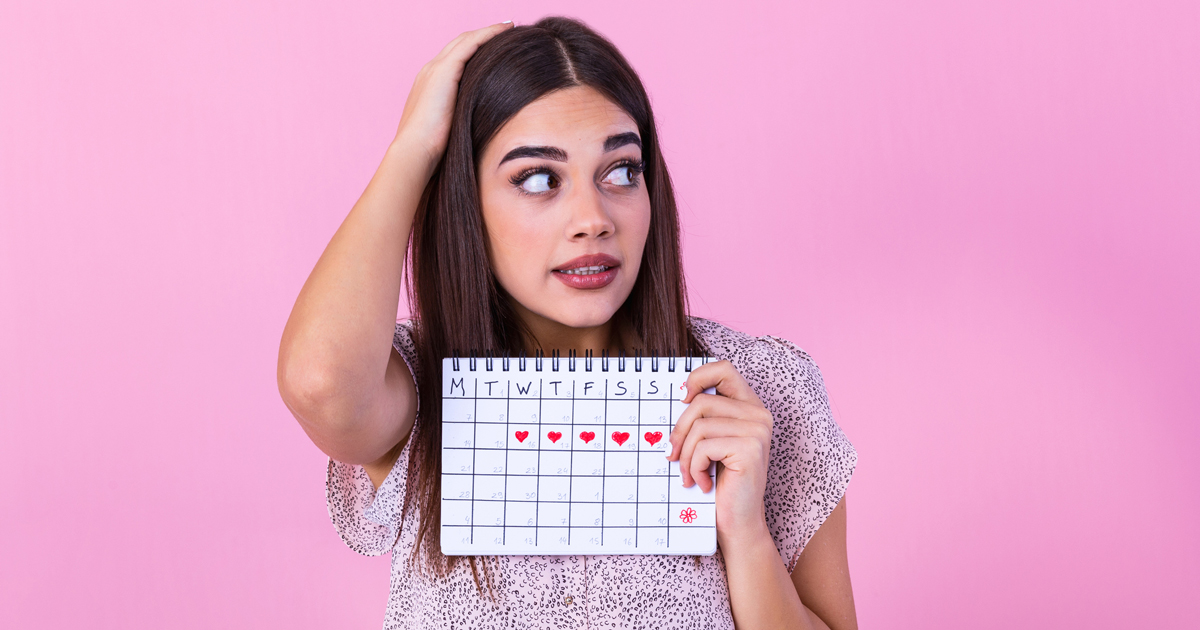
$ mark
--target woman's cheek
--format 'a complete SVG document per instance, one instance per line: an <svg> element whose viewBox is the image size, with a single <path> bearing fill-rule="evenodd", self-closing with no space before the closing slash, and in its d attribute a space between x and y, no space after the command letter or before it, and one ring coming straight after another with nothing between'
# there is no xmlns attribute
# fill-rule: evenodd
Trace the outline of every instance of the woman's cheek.
<svg viewBox="0 0 1200 630"><path fill-rule="evenodd" d="M493 265L502 283L510 293L527 295L531 292L539 291L547 270L543 268L548 260L548 251L552 235L547 233L546 221L537 221L519 208L514 208L507 215L511 220L497 222L496 229L488 231L493 243Z"/></svg>
<svg viewBox="0 0 1200 630"><path fill-rule="evenodd" d="M640 263L642 253L649 235L651 212L648 197L643 197L642 203L632 209L624 218L623 225L617 225L618 234L623 234L625 238L625 250L629 256L631 262Z"/></svg>

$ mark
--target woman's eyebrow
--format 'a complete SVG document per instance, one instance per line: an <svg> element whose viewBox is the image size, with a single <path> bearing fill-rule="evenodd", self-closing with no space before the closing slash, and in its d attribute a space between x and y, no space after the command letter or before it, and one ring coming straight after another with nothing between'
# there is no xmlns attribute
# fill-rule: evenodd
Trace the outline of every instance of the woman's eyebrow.
<svg viewBox="0 0 1200 630"><path fill-rule="evenodd" d="M562 162L568 161L568 156L565 151L556 147L546 146L520 146L509 151L500 161L501 165L508 161L523 158L539 158ZM610 152L625 145L634 144L641 150L642 144L638 135L632 132L625 132L610 136L605 141L603 145L604 152Z"/></svg>
<svg viewBox="0 0 1200 630"><path fill-rule="evenodd" d="M541 146L521 146L510 151L501 159L500 165L510 160L522 158L542 158L557 161L564 162L568 161L567 153L561 149L555 147Z"/></svg>
<svg viewBox="0 0 1200 630"><path fill-rule="evenodd" d="M638 135L632 132L626 132L608 137L605 141L603 147L605 153L609 152L626 145L630 144L634 144L641 150L642 144Z"/></svg>

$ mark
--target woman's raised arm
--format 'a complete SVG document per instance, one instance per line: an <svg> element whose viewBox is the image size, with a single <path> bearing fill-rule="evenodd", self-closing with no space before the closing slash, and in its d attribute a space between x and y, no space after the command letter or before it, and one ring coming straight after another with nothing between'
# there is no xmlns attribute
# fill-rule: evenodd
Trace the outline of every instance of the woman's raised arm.
<svg viewBox="0 0 1200 630"><path fill-rule="evenodd" d="M277 376L281 397L314 443L325 453L341 462L363 464L377 487L383 481L413 426L417 402L412 374L392 346L405 254L419 199L445 149L459 83L465 64L483 42L512 25L504 23L465 33L453 40L419 72L405 104L398 131L370 183L328 244L298 296L281 338Z"/></svg>

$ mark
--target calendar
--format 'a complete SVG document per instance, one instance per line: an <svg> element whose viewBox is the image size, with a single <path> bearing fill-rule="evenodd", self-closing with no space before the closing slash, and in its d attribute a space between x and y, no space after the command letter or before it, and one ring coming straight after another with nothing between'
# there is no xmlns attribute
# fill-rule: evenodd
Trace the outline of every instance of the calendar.
<svg viewBox="0 0 1200 630"><path fill-rule="evenodd" d="M677 462L667 462L670 432L686 405L681 403L687 378L695 367L716 359L699 357L669 357L448 358L443 361L442 408L441 548L445 555L687 554L708 556L716 552L715 489L705 493L697 486L683 488Z"/></svg>

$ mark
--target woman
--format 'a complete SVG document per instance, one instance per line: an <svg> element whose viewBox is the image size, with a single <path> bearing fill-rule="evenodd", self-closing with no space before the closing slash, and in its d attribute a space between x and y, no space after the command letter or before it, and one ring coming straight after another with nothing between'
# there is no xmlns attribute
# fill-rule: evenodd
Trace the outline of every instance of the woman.
<svg viewBox="0 0 1200 630"><path fill-rule="evenodd" d="M325 250L298 298L280 344L279 381L282 397L315 444L330 456L328 508L339 532L350 547L367 554L393 553L392 585L385 627L416 627L827 628L856 628L845 548L844 490L855 463L855 452L831 418L820 373L807 354L781 339L748 337L712 322L687 316L675 204L648 100L636 74L612 44L577 21L550 17L530 26L496 25L460 35L420 71L405 105L398 131L378 171ZM723 360L692 371L684 400L690 404L670 436L670 459L679 461L684 484L710 490L709 462L722 463L715 481L719 554L711 557L647 556L505 556L460 560L441 556L439 544L441 358L470 350L501 353L567 351L678 355L706 353ZM394 323L406 259L415 320Z"/></svg>

